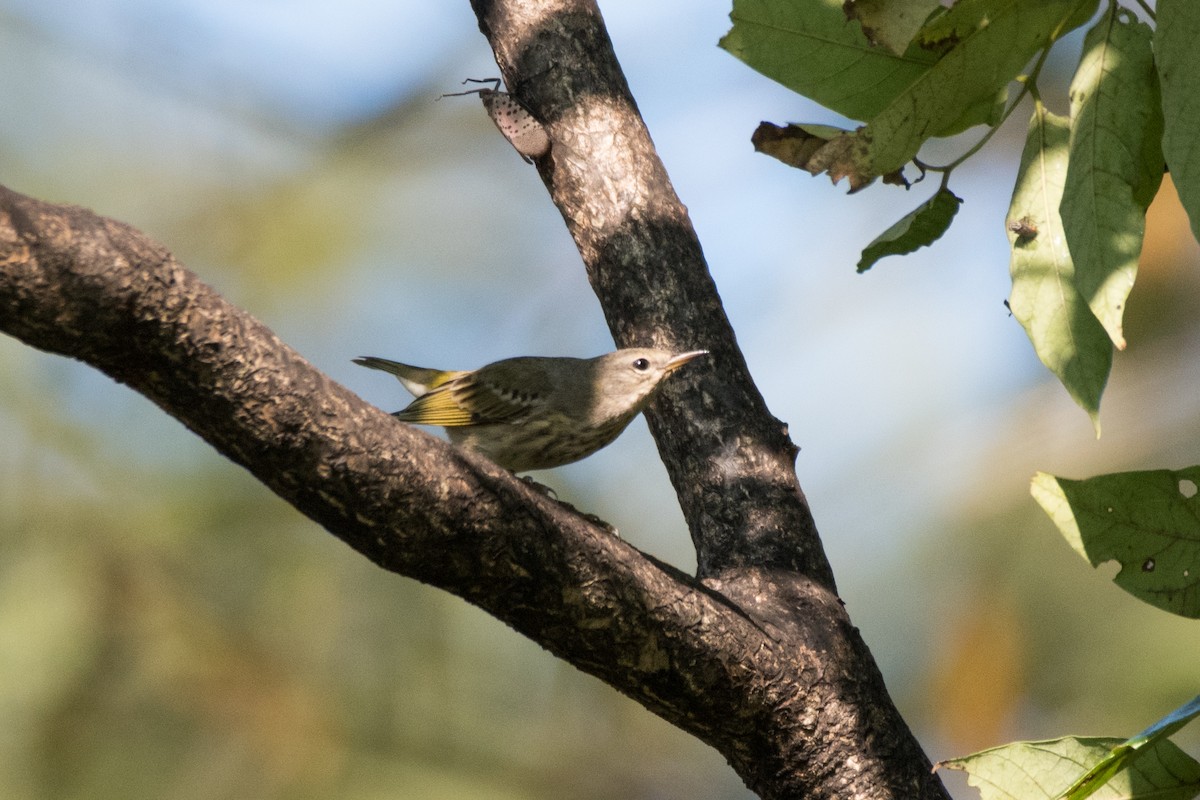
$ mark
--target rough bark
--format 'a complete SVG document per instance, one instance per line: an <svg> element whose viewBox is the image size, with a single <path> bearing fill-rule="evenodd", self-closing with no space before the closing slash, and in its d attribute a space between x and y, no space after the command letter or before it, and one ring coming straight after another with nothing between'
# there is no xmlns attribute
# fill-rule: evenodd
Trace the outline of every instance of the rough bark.
<svg viewBox="0 0 1200 800"><path fill-rule="evenodd" d="M833 579L792 465L796 451L781 423L769 414L747 371L683 206L674 194L617 65L597 9L586 2L475 2L476 9L511 89L544 121L556 144L537 166L577 242L618 344L710 349L708 365L672 382L647 415L697 545L702 581L653 560L490 464L394 421L312 367L263 325L227 302L141 233L78 208L43 203L0 188L0 329L36 347L81 359L144 394L312 519L383 567L458 594L722 752L750 787L765 798L945 798L944 790L886 693L879 671L835 594Z"/></svg>
<svg viewBox="0 0 1200 800"><path fill-rule="evenodd" d="M575 241L618 345L711 350L713 357L694 365L700 392L682 384L671 388L646 416L681 502L696 548L701 575L718 575L728 568L750 565L793 569L832 591L834 580L792 465L797 451L783 423L771 416L750 375L706 266L698 238L655 150L623 76L594 2L472 2L510 89L546 124L554 143L549 155L539 160L538 168Z"/></svg>

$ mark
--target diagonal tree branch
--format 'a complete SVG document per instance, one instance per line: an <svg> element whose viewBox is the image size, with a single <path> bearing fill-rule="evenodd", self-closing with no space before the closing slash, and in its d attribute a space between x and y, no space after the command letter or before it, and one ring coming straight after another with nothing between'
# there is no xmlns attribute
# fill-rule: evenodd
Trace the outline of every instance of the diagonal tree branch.
<svg viewBox="0 0 1200 800"><path fill-rule="evenodd" d="M704 583L648 558L492 465L392 420L316 370L260 323L224 300L136 230L78 208L48 205L0 188L0 329L36 347L79 358L144 394L293 505L381 566L456 593L718 749L762 797L943 798L944 790L888 697L878 670L842 607L791 463L796 451L752 384L682 206L674 195L620 75L598 13L590 3L476 3L510 84L548 125L556 145L537 166L577 241L618 342L707 348L715 352L707 368L672 383L648 416L696 541Z"/></svg>
<svg viewBox="0 0 1200 800"><path fill-rule="evenodd" d="M700 576L793 646L824 652L824 684L831 668L839 673L804 712L822 733L814 738L799 736L792 766L804 764L808 777L787 787L813 797L938 797L945 793L890 700L872 657L836 599L834 579L793 465L798 450L788 437L786 426L771 415L750 376L683 204L675 193L637 109L594 0L470 0L508 86L546 127L552 142L549 154L537 160L537 168L577 245L616 342L622 346L651 344L678 349L705 348L714 354L682 383L667 387L645 413L696 545ZM779 777L758 783L731 757L735 767L758 792L774 796ZM861 737L856 746L842 750L838 731Z"/></svg>
<svg viewBox="0 0 1200 800"><path fill-rule="evenodd" d="M79 358L144 394L297 508L382 567L446 589L475 603L549 649L710 742L730 737L718 730L740 715L738 738L750 743L768 708L749 709L744 702L759 668L784 669L777 643L735 606L688 576L650 558L491 463L399 423L318 372L259 322L224 300L157 245L132 228L79 208L43 203L0 187L0 329L38 348Z"/></svg>

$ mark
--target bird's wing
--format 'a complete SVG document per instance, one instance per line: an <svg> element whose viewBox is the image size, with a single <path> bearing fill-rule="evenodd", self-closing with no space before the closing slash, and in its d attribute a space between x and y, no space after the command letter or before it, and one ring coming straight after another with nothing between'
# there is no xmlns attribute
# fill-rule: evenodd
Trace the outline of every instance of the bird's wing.
<svg viewBox="0 0 1200 800"><path fill-rule="evenodd" d="M522 392L517 392L487 379L479 379L477 373L460 373L450 380L414 400L408 407L394 414L398 419L408 422L449 427L514 422L530 411L531 407L539 399Z"/></svg>
<svg viewBox="0 0 1200 800"><path fill-rule="evenodd" d="M540 396L528 390L518 390L486 374L476 372L446 386L452 394L457 404L470 410L476 423L512 423L518 421L542 402Z"/></svg>
<svg viewBox="0 0 1200 800"><path fill-rule="evenodd" d="M412 423L453 427L470 425L478 422L468 410L459 405L450 391L444 385L418 397L408 406L392 415L403 421Z"/></svg>

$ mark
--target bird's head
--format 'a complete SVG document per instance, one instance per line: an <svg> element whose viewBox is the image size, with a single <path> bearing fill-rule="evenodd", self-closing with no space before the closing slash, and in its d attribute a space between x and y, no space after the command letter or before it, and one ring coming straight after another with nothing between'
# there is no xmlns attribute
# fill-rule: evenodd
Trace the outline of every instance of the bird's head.
<svg viewBox="0 0 1200 800"><path fill-rule="evenodd" d="M706 355L708 351L701 350L678 353L670 351L650 348L627 348L601 356L594 360L592 376L597 404L606 411L604 415L621 416L627 413L640 411L654 391L667 376L695 358Z"/></svg>

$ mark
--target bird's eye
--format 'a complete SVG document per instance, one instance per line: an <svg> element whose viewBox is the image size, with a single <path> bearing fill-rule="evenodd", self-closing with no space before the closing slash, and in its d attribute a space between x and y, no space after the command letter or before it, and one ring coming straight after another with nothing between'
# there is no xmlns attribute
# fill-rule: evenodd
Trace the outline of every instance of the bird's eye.
<svg viewBox="0 0 1200 800"><path fill-rule="evenodd" d="M639 358L633 361L632 365L636 370L641 371L645 371L650 367L650 363L648 359L644 358Z"/></svg>

